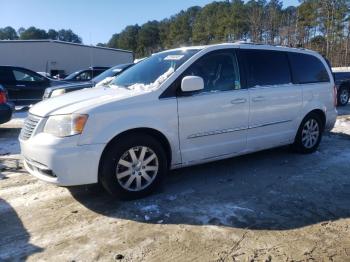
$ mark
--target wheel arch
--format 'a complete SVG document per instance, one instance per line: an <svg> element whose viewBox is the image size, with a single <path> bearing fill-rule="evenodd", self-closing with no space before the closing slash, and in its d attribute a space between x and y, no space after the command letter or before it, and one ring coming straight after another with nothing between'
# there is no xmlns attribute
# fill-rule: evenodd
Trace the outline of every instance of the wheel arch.
<svg viewBox="0 0 350 262"><path fill-rule="evenodd" d="M309 115L313 113L318 115L320 118L322 122L321 125L322 123L322 130L324 130L326 123L326 115L324 111L320 109L315 109L311 111L306 115L305 116L303 120Z"/></svg>
<svg viewBox="0 0 350 262"><path fill-rule="evenodd" d="M349 90L350 92L350 81L344 81L346 82L342 82L339 86L339 90L345 88Z"/></svg>
<svg viewBox="0 0 350 262"><path fill-rule="evenodd" d="M134 135L146 134L151 136L153 137L161 143L165 151L168 163L168 166L171 166L172 156L172 151L170 143L167 137L161 132L160 131L153 128L140 127L138 128L133 128L122 132L113 137L106 145L101 155L99 162L99 171L100 169L101 162L105 154L111 146L119 140L120 140L127 136Z"/></svg>
<svg viewBox="0 0 350 262"><path fill-rule="evenodd" d="M298 130L301 126L301 125L306 118L311 114L317 114L320 118L322 122L321 125L322 123L322 130L324 130L326 125L326 116L325 112L322 109L316 108L315 109L309 110L308 113L307 112L301 120L298 128Z"/></svg>

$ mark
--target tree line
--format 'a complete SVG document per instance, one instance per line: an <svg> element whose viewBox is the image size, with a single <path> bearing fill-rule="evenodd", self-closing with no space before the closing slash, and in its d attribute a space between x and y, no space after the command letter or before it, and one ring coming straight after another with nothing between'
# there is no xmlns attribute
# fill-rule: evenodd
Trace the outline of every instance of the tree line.
<svg viewBox="0 0 350 262"><path fill-rule="evenodd" d="M330 60L333 66L350 66L350 30L349 15L350 0L302 0L298 6L283 7L283 2L278 0L252 0L245 2L241 0L228 0L214 2L202 7L195 6L161 21L150 21L142 25L130 25L119 33L114 34L107 43L97 45L132 50L137 57L143 57L158 51L179 46L202 45L224 42L232 42L240 40L269 44L308 48L319 52Z"/></svg>
<svg viewBox="0 0 350 262"><path fill-rule="evenodd" d="M53 29L49 29L48 31L34 27L33 26L26 29L22 27L17 31L13 28L9 26L0 29L0 40L33 40L48 39L64 41L75 43L82 43L82 38L69 29L68 30L62 29L57 31Z"/></svg>
<svg viewBox="0 0 350 262"><path fill-rule="evenodd" d="M308 48L319 52L330 60L333 66L350 66L350 0L300 0L298 6L283 7L283 2L279 0L250 0L245 2L241 0L225 0L213 2L203 7L193 6L161 21L149 21L141 25L129 25L119 33L115 33L107 43L101 43L97 45L134 51L136 57L144 57L161 50L183 46L212 44L223 42L232 42L240 40L269 44ZM0 39L21 39L25 40L32 39L50 39L81 43L83 39L70 30L63 30L56 31L52 29L47 31L33 27L21 28L17 31L11 27L0 28Z"/></svg>

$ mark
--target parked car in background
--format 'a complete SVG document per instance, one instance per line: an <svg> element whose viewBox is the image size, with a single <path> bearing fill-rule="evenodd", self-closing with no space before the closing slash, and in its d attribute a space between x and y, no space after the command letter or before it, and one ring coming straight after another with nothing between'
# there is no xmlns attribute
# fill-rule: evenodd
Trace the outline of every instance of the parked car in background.
<svg viewBox="0 0 350 262"><path fill-rule="evenodd" d="M334 78L336 87L337 87L337 91L338 95L337 100L339 106L344 106L348 104L350 95L350 69L349 67L347 68L332 68Z"/></svg>
<svg viewBox="0 0 350 262"><path fill-rule="evenodd" d="M12 114L14 110L14 106L12 103L8 102L7 92L5 88L4 87L0 85L0 124L6 123L7 122L11 120Z"/></svg>
<svg viewBox="0 0 350 262"><path fill-rule="evenodd" d="M53 77L49 74L51 73L43 72L36 72L39 74L48 78L53 79Z"/></svg>
<svg viewBox="0 0 350 262"><path fill-rule="evenodd" d="M63 94L82 89L87 88L89 88L100 85L107 85L111 82L113 78L121 73L133 65L135 64L131 63L129 64L123 64L115 66L105 71L88 82L76 83L67 84L59 86L51 87L47 88L45 91L43 99L47 99L49 98L58 96Z"/></svg>
<svg viewBox="0 0 350 262"><path fill-rule="evenodd" d="M41 101L45 90L48 87L65 84L67 82L50 79L35 72L28 69L23 68L14 66L0 66L0 84L7 90L9 102L13 103L20 106L25 105L31 105Z"/></svg>
<svg viewBox="0 0 350 262"><path fill-rule="evenodd" d="M82 90L41 102L30 109L29 114L19 139L25 167L31 174L41 179L58 185L69 186L101 182L108 192L120 198L136 198L148 194L157 188L168 170L226 158L289 144L300 153L312 153L318 148L324 130L332 129L337 117L335 91L332 73L325 60L318 53L302 49L250 44L222 44L218 45L175 49L155 54L130 68L113 80L109 88L94 88Z"/></svg>
<svg viewBox="0 0 350 262"><path fill-rule="evenodd" d="M90 67L90 68L82 70L80 70L71 74L64 78L65 81L73 82L78 81L82 82L83 81L89 81L103 72L108 69L110 68L108 67Z"/></svg>

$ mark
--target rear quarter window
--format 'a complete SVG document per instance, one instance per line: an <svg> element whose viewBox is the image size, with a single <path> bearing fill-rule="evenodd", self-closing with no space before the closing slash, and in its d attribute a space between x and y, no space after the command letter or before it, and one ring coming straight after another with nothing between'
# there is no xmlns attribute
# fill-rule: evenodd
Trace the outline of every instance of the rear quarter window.
<svg viewBox="0 0 350 262"><path fill-rule="evenodd" d="M248 49L244 50L241 50L245 63L247 78L247 83L249 87L259 86L274 85L288 84L292 82L291 77L287 54L284 52L279 51L261 50L253 50Z"/></svg>
<svg viewBox="0 0 350 262"><path fill-rule="evenodd" d="M312 55L297 53L290 52L288 55L290 60L291 67L294 80L294 83L299 84L315 83L324 82L330 82L329 76L325 66L320 59Z"/></svg>

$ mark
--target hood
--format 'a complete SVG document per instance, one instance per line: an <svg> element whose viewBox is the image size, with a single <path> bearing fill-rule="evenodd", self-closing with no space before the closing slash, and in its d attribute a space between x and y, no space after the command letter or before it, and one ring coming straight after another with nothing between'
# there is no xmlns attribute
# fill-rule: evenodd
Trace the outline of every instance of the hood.
<svg viewBox="0 0 350 262"><path fill-rule="evenodd" d="M80 111L89 108L97 106L108 102L124 100L141 94L140 92L136 93L134 91L123 88L117 88L99 87L101 88L84 89L77 91L69 93L40 102L31 108L29 112L32 114L42 117L50 115L59 114L68 114Z"/></svg>
<svg viewBox="0 0 350 262"><path fill-rule="evenodd" d="M50 86L53 87L60 85L69 84L69 82L60 80L56 80L50 79Z"/></svg>

